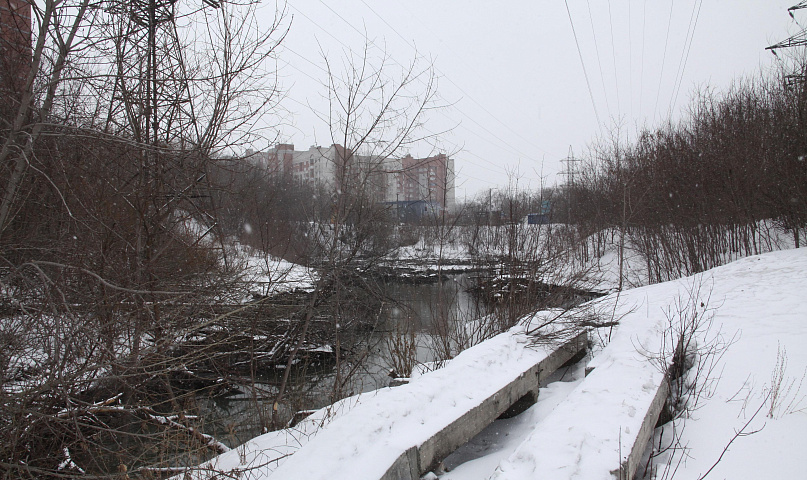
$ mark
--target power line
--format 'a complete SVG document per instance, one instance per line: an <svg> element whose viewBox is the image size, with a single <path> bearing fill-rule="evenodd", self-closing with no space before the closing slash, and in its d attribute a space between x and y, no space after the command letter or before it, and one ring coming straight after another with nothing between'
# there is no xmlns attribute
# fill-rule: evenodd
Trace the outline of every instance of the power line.
<svg viewBox="0 0 807 480"><path fill-rule="evenodd" d="M617 113L621 118L621 102L619 90L618 70L616 58L615 46L613 30L613 26L611 8L611 2L612 1L608 0L608 8L609 26L611 41L612 52L612 56L614 67L614 77L617 100Z"/></svg>
<svg viewBox="0 0 807 480"><path fill-rule="evenodd" d="M498 141L498 148L509 150L517 156L529 157L516 150L507 142L461 110L457 106L452 107L463 116L476 125L489 135ZM477 163L471 162L466 159L464 160L480 168L496 173L506 173L499 165L484 158L470 152L465 152L493 166L494 168L485 167ZM284 47L287 51L304 60L311 65L325 73L329 73L326 69L316 63L311 61L290 48ZM285 97L289 100L301 106L306 107L322 118L324 114L312 106L290 97ZM284 63L315 82L320 81L309 74L291 63L286 61ZM321 29L325 30L323 27L302 12L298 9L295 9L302 15ZM351 48L326 31L333 38L349 51L353 52ZM479 181L485 182L486 180L481 179L465 174L464 175ZM480 139L485 137L473 131ZM373 46L378 47L374 42L370 41ZM468 126L461 125L462 128L468 129Z"/></svg>
<svg viewBox="0 0 807 480"><path fill-rule="evenodd" d="M512 142L508 142L481 123L475 118L470 116L460 108L455 105L451 108L468 121L458 126L474 133L477 138L491 144L497 145L497 148L514 153L515 155L535 161L540 161L531 155L525 154L513 146ZM497 117L463 89L435 67L434 70L439 73L450 83L469 98L476 105L499 124L503 125L510 134L517 136L530 143L530 141L511 128ZM487 167L476 162L472 162L467 156L463 161L475 166L486 170L492 172L500 173L505 171L497 164L472 152L466 152L466 154L476 158L485 163L491 166ZM326 32L327 35L347 50L353 53L352 49L330 31L323 26L297 7L293 7L299 14L310 22L316 27ZM364 36L367 44L379 49L378 44L367 38L367 34L360 31L356 28L341 15L333 9L322 3L333 13L335 18L339 18L343 22L348 24L352 30ZM417 49L369 5L365 2L363 2L387 27L417 52ZM602 128L601 121L596 106L588 77L587 72L583 72L586 74L586 79L589 92L598 122L598 128ZM287 48L288 51L299 57L304 59L306 63L310 64L327 73L326 69L314 62L292 50ZM468 124L473 124L484 133L480 135L470 129ZM288 64L308 77L316 81L314 77L293 65ZM574 32L579 54L582 62L582 56L576 32ZM462 175L483 182L491 180L481 179L464 174ZM307 105L309 109L316 111L311 105ZM301 102L290 99L301 105L305 105ZM572 18L567 5L567 11L570 15L570 22ZM444 114L446 113L442 110L437 110ZM574 30L573 22L571 22L573 30ZM393 58L391 61L397 63ZM586 69L584 63L582 68Z"/></svg>
<svg viewBox="0 0 807 480"><path fill-rule="evenodd" d="M629 105L630 117L633 118L633 69L632 46L632 15L631 2L632 1L628 0L628 33L629 55L629 72L630 72L628 76L629 80Z"/></svg>
<svg viewBox="0 0 807 480"><path fill-rule="evenodd" d="M461 86L456 83L442 71L435 67L435 71L443 78L444 78L462 93L468 99L479 107L493 119L514 135L518 137L544 153L549 153L542 148L512 129L484 106L475 99L474 96L468 94ZM410 47L417 51L416 46L412 44L379 14L364 0L361 2L377 17L400 38ZM524 156L529 158L529 154Z"/></svg>
<svg viewBox="0 0 807 480"><path fill-rule="evenodd" d="M686 54L684 58L682 50L682 58L683 62L680 69L680 77L678 80L678 85L674 92L674 97L671 97L670 112L677 102L678 98L683 82L683 78L686 66L688 62L689 55L694 41L694 36L697 26L703 1L701 0L698 5L697 14L695 14L695 7L696 4L693 4L693 13L695 17L694 23L692 23L691 33L689 36L689 44L687 47L686 40L684 46Z"/></svg>
<svg viewBox="0 0 807 480"><path fill-rule="evenodd" d="M590 1L586 0L589 16L590 24L594 41L595 50L597 58L597 62L602 86L607 109L607 111L610 118L613 115L611 110L607 92L608 90L605 84L604 76L601 61L597 38L593 20L593 15L591 11L590 5Z"/></svg>
<svg viewBox="0 0 807 480"><path fill-rule="evenodd" d="M644 65L646 38L646 12L647 0L644 0L643 5L642 37L641 65L640 82L640 92L639 111L641 115L643 104L643 93L644 71Z"/></svg>
<svg viewBox="0 0 807 480"><path fill-rule="evenodd" d="M464 161L473 165L480 168L493 172L497 173L506 172L506 169L501 168L501 166L490 161L470 151L464 150L463 152L468 155L476 158L486 163L492 164L496 169L491 168L476 162L471 161L466 158Z"/></svg>
<svg viewBox="0 0 807 480"><path fill-rule="evenodd" d="M564 0L565 5L575 41L576 46L583 70L585 79L597 122L600 129L602 128L602 124L596 105L585 65L576 32L573 22L571 13L568 5L568 1Z"/></svg>
<svg viewBox="0 0 807 480"><path fill-rule="evenodd" d="M291 6L293 8L301 15L314 25L325 33L353 55L356 55L352 48L334 35L328 30L297 7ZM285 49L306 61L308 63L327 74L330 74L329 70L317 64L294 51L288 47L284 47ZM316 82L320 82L310 75L287 62L287 64L298 71ZM323 114L310 107L308 107L322 119ZM383 52L375 43L368 39L369 44ZM343 17L331 9L337 16L347 23L348 23ZM394 63L403 68L404 67L393 59ZM426 132L430 135L434 132ZM326 7L331 8L323 3ZM363 35L360 31L356 30L358 32Z"/></svg>
<svg viewBox="0 0 807 480"><path fill-rule="evenodd" d="M517 150L512 148L510 144L488 129L477 121L460 110L458 107L454 106L454 108L464 116L468 120L497 140L498 140L498 147L504 150L509 150L509 153L524 157L533 160L537 160L531 157L522 154ZM459 128L463 128L469 131L470 133L478 135L477 133L469 129L466 125L461 124L456 127ZM495 143L480 136L478 137L495 146Z"/></svg>
<svg viewBox="0 0 807 480"><path fill-rule="evenodd" d="M463 56L455 51L450 45L451 42L446 42L437 34L439 30L431 29L427 32L441 43L443 48L453 55L453 59L461 63L479 79L484 79L483 74L477 69L475 65L467 62ZM504 100L525 119L532 123L537 123L529 112L522 109L522 105L514 102L508 97L504 97ZM368 3L363 2L371 11L406 43L408 42L398 31L381 16L368 4ZM484 111L485 107L477 102L474 96L467 95L465 91L458 85L453 82L450 78L446 76L446 80L457 88L461 92L466 95L469 100L478 104ZM518 132L514 131L512 133L542 152L547 153L545 150L530 140L522 136ZM503 123L489 112L487 113L500 123ZM411 8L408 4L404 4L411 15ZM442 75L446 75L445 74L435 67L436 71ZM495 88L495 85L488 87Z"/></svg>
<svg viewBox="0 0 807 480"><path fill-rule="evenodd" d="M684 43L678 65L675 75L670 98L670 104L668 108L668 116L670 116L673 108L673 100L676 96L676 92L679 82L679 78L682 82L682 68L687 51L687 48L693 28L693 23L695 16L698 0L694 0L692 10L687 28L687 31L684 39Z"/></svg>
<svg viewBox="0 0 807 480"><path fill-rule="evenodd" d="M513 130L477 101L446 75L435 67L435 71L448 81L469 98L495 120L506 128L509 132L530 143L530 141ZM455 104L451 107L460 113L464 117L481 128L490 135L497 139L516 153L521 156L535 160L531 155L526 154L514 148L487 128L483 126L473 118L462 111ZM355 54L352 49L317 22L303 12L297 7L292 7L304 17L335 40L347 50ZM358 30L337 12L320 0L320 3L324 5L344 22L361 35L365 37L369 44L382 51L373 41L367 38L365 34ZM417 49L365 2L362 2L411 48ZM393 59L392 61L403 68L402 65ZM543 149L533 144L538 149L545 152Z"/></svg>
<svg viewBox="0 0 807 480"><path fill-rule="evenodd" d="M310 64L324 73L328 73L327 69L318 64L317 64L306 57L298 53L287 46L281 46L282 49L296 56L302 60ZM288 61L282 60L289 66L295 69L299 72L320 83L320 80L315 79L310 75L304 72L297 67L293 65Z"/></svg>
<svg viewBox="0 0 807 480"><path fill-rule="evenodd" d="M662 82L664 71L664 65L665 65L671 24L672 20L672 14L674 6L674 0L672 0L671 5L668 22L665 40L665 44L663 56L662 60L661 71L659 78L659 86L657 92L657 96L654 108L654 122L658 111L658 105L660 97Z"/></svg>

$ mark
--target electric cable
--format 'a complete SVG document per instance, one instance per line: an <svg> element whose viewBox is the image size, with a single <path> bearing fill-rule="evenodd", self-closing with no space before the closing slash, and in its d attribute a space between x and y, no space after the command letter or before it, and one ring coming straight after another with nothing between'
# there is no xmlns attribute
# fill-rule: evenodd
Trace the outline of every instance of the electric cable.
<svg viewBox="0 0 807 480"><path fill-rule="evenodd" d="M607 88L605 84L604 75L602 67L601 60L596 33L593 20L593 15L591 11L590 5L590 1L586 0L589 16L590 24L592 32L597 60L600 76L602 86L608 115L610 118L612 115L612 113L608 97Z"/></svg>
<svg viewBox="0 0 807 480"><path fill-rule="evenodd" d="M614 68L614 76L615 86L617 101L617 113L620 118L621 116L621 102L619 90L618 68L617 66L615 46L612 17L611 8L611 0L608 0L608 10L609 26L611 41L612 52L612 56Z"/></svg>
<svg viewBox="0 0 807 480"><path fill-rule="evenodd" d="M568 0L564 0L568 16L570 22L578 53L583 70L585 79L595 115L600 131L602 128L602 124L596 105L585 65L574 25L568 4Z"/></svg>
<svg viewBox="0 0 807 480"><path fill-rule="evenodd" d="M646 35L646 12L647 0L644 0L643 5L642 37L641 63L640 76L640 89L639 108L640 116L643 109L643 91L644 77L645 57Z"/></svg>
<svg viewBox="0 0 807 480"><path fill-rule="evenodd" d="M550 153L545 150L517 132L491 112L483 105L476 100L473 96L468 94L465 90L442 71L435 67L435 72L439 74L440 78L444 78L471 101L488 114L491 118L504 127L511 133L544 153ZM416 47L407 40L400 32L373 9L365 0L361 0L364 5L389 28L410 47L417 51ZM530 156L522 153L523 156L530 157Z"/></svg>
<svg viewBox="0 0 807 480"><path fill-rule="evenodd" d="M633 74L632 39L632 17L631 0L628 0L628 30L629 60L629 73L628 77L629 81L629 94L628 92L629 106L630 118L634 118L633 111Z"/></svg>
<svg viewBox="0 0 807 480"><path fill-rule="evenodd" d="M661 68L661 72L659 78L659 84L657 92L656 100L654 108L654 114L653 118L655 123L656 116L658 112L658 105L660 98L661 89L664 72L664 66L665 64L669 38L671 22L672 22L672 14L674 6L675 1L671 0L671 4L666 34L665 39L665 43L662 60Z"/></svg>
<svg viewBox="0 0 807 480"><path fill-rule="evenodd" d="M694 22L693 24L691 16L691 22L692 26L691 31L691 35L688 35L689 43L684 45L685 51L682 51L682 63L680 67L680 78L678 81L677 89L674 85L673 97L671 95L670 113L677 103L678 97L682 86L684 73L694 39L695 30L696 30L699 18L703 0L700 0L700 3L693 3L693 15L695 15ZM697 13L695 13L695 5L698 5Z"/></svg>

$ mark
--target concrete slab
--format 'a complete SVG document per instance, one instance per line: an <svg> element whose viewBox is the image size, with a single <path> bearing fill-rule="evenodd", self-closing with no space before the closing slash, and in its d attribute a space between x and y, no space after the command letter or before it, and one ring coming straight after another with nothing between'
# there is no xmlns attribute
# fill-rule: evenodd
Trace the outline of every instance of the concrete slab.
<svg viewBox="0 0 807 480"><path fill-rule="evenodd" d="M425 375L408 384L371 394L348 412L335 419L272 473L269 478L287 479L294 478L317 479L326 470L328 479L415 480L432 469L451 452L472 438L527 393L536 392L541 381L587 346L587 332L582 332L557 347L531 345L527 336L508 332L463 352L443 368ZM482 369L486 372L483 378L473 374Z"/></svg>
<svg viewBox="0 0 807 480"><path fill-rule="evenodd" d="M588 375L572 393L545 418L539 423L531 434L506 461L502 462L492 478L496 480L522 480L526 478L548 480L597 479L611 479L628 480L634 477L668 395L668 383L656 364L634 348L627 349L621 344L615 353L599 356L596 368L587 371ZM648 328L648 335L662 337L652 328Z"/></svg>

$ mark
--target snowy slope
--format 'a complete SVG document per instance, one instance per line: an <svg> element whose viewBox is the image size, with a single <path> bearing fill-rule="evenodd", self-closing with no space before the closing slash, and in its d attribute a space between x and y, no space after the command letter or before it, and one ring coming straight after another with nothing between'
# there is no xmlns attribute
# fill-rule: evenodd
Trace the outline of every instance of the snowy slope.
<svg viewBox="0 0 807 480"><path fill-rule="evenodd" d="M703 353L714 347L715 356L701 355L702 365L708 370L699 378L703 388L695 410L662 429L657 429L654 445L661 443L663 452L654 459L656 478L697 479L708 473L710 478L803 478L801 435L807 427L807 385L802 386L807 364L807 248L750 257L693 277L622 292L616 310L622 324L613 332L613 342L589 364L599 369L641 351L652 355L653 349L639 337L640 325L651 323L662 325L694 296L705 320L697 333L698 345ZM624 429L630 415L595 415L604 403L629 403L627 398L589 398L585 380L579 381L577 388L549 414L544 413L536 424L509 431L510 436L525 439L499 467L498 478L528 479L542 463L549 462L574 474L557 478L609 478L595 475L597 464L616 456L597 439L600 434ZM466 480L489 477L492 472L482 475L469 463L446 475L450 480ZM604 312L618 299L615 294L600 300ZM614 392L631 378L613 379ZM772 403L772 384L778 387L778 401ZM591 415L598 420L585 424L577 420ZM471 462L481 467L489 463L483 458ZM583 439L583 444L576 444L563 438ZM540 401L533 409L543 408Z"/></svg>
<svg viewBox="0 0 807 480"><path fill-rule="evenodd" d="M195 469L192 478L207 478L208 473L219 470L227 472L249 471L250 478L365 479L380 478L403 452L420 445L470 410L477 407L547 357L558 346L552 345L533 345L521 326L462 352L445 367L419 376L406 385L393 388L384 388L339 402L334 409L323 409L293 429L265 434Z"/></svg>
<svg viewBox="0 0 807 480"><path fill-rule="evenodd" d="M422 375L409 384L391 389L382 389L373 394L363 396L358 406L325 427L315 438L279 467L270 478L343 479L380 478L403 452L424 442L466 412L476 407L547 356L553 348L529 345L529 338L516 328L469 349L454 358L447 367Z"/></svg>
<svg viewBox="0 0 807 480"><path fill-rule="evenodd" d="M802 248L746 258L706 273L703 277L714 284L712 299L717 308L714 321L726 341L734 340L718 363L712 376L716 381L705 394L700 406L690 417L676 421L676 430L680 435L680 445L687 449L671 457L676 479L699 478L714 467L707 478L805 478L803 458L803 435L807 428L807 385L801 385L807 371L807 249ZM669 450L660 460L670 460ZM669 439L671 429L667 428L664 435Z"/></svg>
<svg viewBox="0 0 807 480"><path fill-rule="evenodd" d="M613 471L619 471L621 462L625 461L640 433L645 416L665 383L662 366L671 360L675 340L665 335L666 322L664 314L656 309L664 303L664 294L660 290L644 289L644 302L654 307L635 315L625 315L632 309L627 305L617 309L617 314L624 315L609 343L589 365L595 369L544 419L536 425L535 429L507 460L500 464L493 478L497 480L517 480L534 478L602 480L611 479ZM649 361L648 357L659 358L659 362Z"/></svg>
<svg viewBox="0 0 807 480"><path fill-rule="evenodd" d="M236 244L234 248L234 254L242 261L245 273L244 281L254 285L256 292L265 295L272 295L277 293L298 290L311 291L317 279L316 272L312 269L263 253L258 250Z"/></svg>

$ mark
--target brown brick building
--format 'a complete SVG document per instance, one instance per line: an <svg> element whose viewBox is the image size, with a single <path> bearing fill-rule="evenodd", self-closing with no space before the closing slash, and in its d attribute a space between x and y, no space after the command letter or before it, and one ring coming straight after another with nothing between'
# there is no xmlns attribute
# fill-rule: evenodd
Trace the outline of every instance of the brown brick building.
<svg viewBox="0 0 807 480"><path fill-rule="evenodd" d="M426 201L444 208L450 208L455 204L454 185L454 161L443 153L429 157L418 159L408 155L402 158L399 170L395 176L397 201Z"/></svg>
<svg viewBox="0 0 807 480"><path fill-rule="evenodd" d="M20 93L31 67L32 47L31 14L31 0L0 0L0 86L2 90L3 102L7 102L10 95L12 99Z"/></svg>

